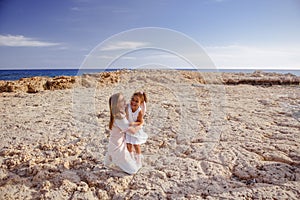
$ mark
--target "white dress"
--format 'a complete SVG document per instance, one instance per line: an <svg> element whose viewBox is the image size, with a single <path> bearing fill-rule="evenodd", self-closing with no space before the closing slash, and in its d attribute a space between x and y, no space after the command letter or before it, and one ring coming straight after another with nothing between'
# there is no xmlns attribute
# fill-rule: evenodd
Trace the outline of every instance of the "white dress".
<svg viewBox="0 0 300 200"><path fill-rule="evenodd" d="M138 132L134 133L136 134L126 133L126 143L135 144L141 144L145 143L148 138L148 136L143 130L141 126L141 128ZM134 122L136 122L140 111L143 109L140 107L134 112L133 113L130 104L128 104L128 119L129 123Z"/></svg>
<svg viewBox="0 0 300 200"><path fill-rule="evenodd" d="M112 129L110 132L109 144L108 145L108 150L105 157L104 163L107 167L108 166L112 163L113 163L119 167L125 172L129 174L135 174L140 169L141 165L138 164L131 156L127 148L125 141L125 135L124 131L129 127L129 123L125 116L124 118L120 119L115 119Z"/></svg>

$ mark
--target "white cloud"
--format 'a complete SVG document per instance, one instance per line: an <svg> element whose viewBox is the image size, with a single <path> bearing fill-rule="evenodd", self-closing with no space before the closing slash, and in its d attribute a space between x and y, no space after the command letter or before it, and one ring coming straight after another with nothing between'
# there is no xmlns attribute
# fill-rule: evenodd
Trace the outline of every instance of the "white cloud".
<svg viewBox="0 0 300 200"><path fill-rule="evenodd" d="M209 0L206 2L210 3L208 2L217 3L221 3L227 1L225 0Z"/></svg>
<svg viewBox="0 0 300 200"><path fill-rule="evenodd" d="M101 55L102 56L98 56L98 58L103 59L114 59L114 57L113 56Z"/></svg>
<svg viewBox="0 0 300 200"><path fill-rule="evenodd" d="M167 53L158 53L156 54L151 55L147 55L146 54L145 59L179 59L179 57L173 54Z"/></svg>
<svg viewBox="0 0 300 200"><path fill-rule="evenodd" d="M214 0L215 2L220 3L227 1L228 0Z"/></svg>
<svg viewBox="0 0 300 200"><path fill-rule="evenodd" d="M80 8L78 7L72 7L71 10L74 11L80 11Z"/></svg>
<svg viewBox="0 0 300 200"><path fill-rule="evenodd" d="M138 57L130 56L125 56L121 57L121 59L128 60L136 60L137 58Z"/></svg>
<svg viewBox="0 0 300 200"><path fill-rule="evenodd" d="M148 43L142 42L126 41L119 41L121 42L117 42L109 44L101 48L102 51L106 51L123 50L135 50L133 49L144 47L148 45Z"/></svg>
<svg viewBox="0 0 300 200"><path fill-rule="evenodd" d="M44 42L40 41L20 35L0 35L0 46L20 47L43 47L56 46L60 45L60 43L56 43Z"/></svg>
<svg viewBox="0 0 300 200"><path fill-rule="evenodd" d="M228 45L230 46L205 47L206 51L213 61L218 68L254 68L277 69L300 69L300 48L294 47L266 48L268 47L256 47L237 45Z"/></svg>

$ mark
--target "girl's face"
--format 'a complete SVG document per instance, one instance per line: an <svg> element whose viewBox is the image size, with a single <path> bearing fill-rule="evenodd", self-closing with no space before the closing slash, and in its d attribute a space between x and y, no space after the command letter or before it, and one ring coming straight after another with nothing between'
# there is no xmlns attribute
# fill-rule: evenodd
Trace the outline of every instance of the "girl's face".
<svg viewBox="0 0 300 200"><path fill-rule="evenodd" d="M135 109L139 107L141 102L140 101L139 97L135 95L136 96L134 96L131 98L131 102L130 103L132 108Z"/></svg>
<svg viewBox="0 0 300 200"><path fill-rule="evenodd" d="M126 106L126 102L123 95L120 95L118 101L118 105L117 105L119 110L122 111L124 111Z"/></svg>

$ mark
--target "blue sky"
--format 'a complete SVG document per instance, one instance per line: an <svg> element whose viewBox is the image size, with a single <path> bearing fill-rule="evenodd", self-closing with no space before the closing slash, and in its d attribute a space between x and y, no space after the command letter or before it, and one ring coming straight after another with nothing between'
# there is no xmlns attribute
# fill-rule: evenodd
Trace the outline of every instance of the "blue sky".
<svg viewBox="0 0 300 200"><path fill-rule="evenodd" d="M218 68L254 68L277 69L300 69L300 0L192 0L188 1L164 0L156 1L136 0L112 1L92 0L1 0L0 5L0 69L58 68L79 68L89 57L91 51L96 48L116 51L111 47L129 49L148 47L149 43L147 37L136 35L134 30L146 27L157 27L169 30L192 40L200 45ZM113 63L121 68L137 65L136 59L139 58L138 65L146 65L152 62L162 65L183 65L178 57L170 55L170 52L147 51L133 52ZM132 37L119 38L114 37L132 29ZM115 54L103 55L102 51L101 59L111 59ZM157 37L163 44L165 39ZM111 45L109 49L102 45ZM170 46L177 45L175 41ZM188 54L183 52L183 57ZM188 46L183 48L188 50ZM154 58L151 62L149 58Z"/></svg>

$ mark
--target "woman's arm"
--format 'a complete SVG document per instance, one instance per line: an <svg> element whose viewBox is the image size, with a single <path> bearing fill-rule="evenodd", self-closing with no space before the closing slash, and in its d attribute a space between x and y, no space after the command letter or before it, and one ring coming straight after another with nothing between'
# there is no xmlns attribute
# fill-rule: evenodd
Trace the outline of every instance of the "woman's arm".
<svg viewBox="0 0 300 200"><path fill-rule="evenodd" d="M130 125L127 119L125 117L121 119L115 119L115 124L121 131L121 133L130 132L132 134L134 134L141 129L142 126L140 125L134 126L130 126Z"/></svg>
<svg viewBox="0 0 300 200"><path fill-rule="evenodd" d="M120 119L115 119L114 124L114 125L120 129L122 133L123 132L126 132L130 125L127 119L126 118L125 116L124 118Z"/></svg>

